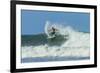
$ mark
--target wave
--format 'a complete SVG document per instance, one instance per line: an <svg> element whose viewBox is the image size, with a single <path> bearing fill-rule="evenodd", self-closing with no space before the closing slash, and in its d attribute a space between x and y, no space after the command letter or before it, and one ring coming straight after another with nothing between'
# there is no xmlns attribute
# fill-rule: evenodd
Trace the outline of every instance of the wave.
<svg viewBox="0 0 100 73"><path fill-rule="evenodd" d="M71 58L69 57L75 58L90 57L90 37L89 33L79 32L73 29L72 27L68 26L66 27L61 25L53 24L52 27L57 27L55 28L59 29L59 33L66 39L61 45L54 45L52 46L47 43L46 44L42 44L37 46L32 45L30 46L22 46L22 57L23 59L27 58L31 58L29 57L33 58L42 57L40 58L45 57L43 58L50 57L66 57ZM47 22L45 28L45 32L47 35L47 37L50 36L47 30L49 29L48 27L49 25L50 27L49 22ZM53 43L53 41L50 42Z"/></svg>

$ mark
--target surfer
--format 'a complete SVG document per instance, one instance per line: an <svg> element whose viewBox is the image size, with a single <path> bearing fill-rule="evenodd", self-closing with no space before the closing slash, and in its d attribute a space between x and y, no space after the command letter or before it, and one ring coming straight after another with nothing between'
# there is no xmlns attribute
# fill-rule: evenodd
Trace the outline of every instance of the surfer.
<svg viewBox="0 0 100 73"><path fill-rule="evenodd" d="M52 29L51 35L55 35L57 30L57 28L56 30L53 26Z"/></svg>
<svg viewBox="0 0 100 73"><path fill-rule="evenodd" d="M45 28L45 32L47 36L48 40L49 39L55 38L58 34L58 28L55 27L55 25L49 25L49 23L47 21Z"/></svg>
<svg viewBox="0 0 100 73"><path fill-rule="evenodd" d="M56 38L57 34L57 30L58 31L55 27L51 27L50 31L49 32L49 37L48 38L52 40Z"/></svg>
<svg viewBox="0 0 100 73"><path fill-rule="evenodd" d="M55 29L56 28L52 27L52 31L51 34L54 35L55 33Z"/></svg>

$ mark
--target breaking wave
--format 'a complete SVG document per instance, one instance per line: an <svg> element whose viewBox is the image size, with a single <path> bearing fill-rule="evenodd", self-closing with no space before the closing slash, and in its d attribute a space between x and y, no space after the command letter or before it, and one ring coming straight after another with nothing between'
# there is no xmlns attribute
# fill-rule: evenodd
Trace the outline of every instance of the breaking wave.
<svg viewBox="0 0 100 73"><path fill-rule="evenodd" d="M66 27L61 25L55 24L50 25L49 22L47 22L45 28L45 32L47 36L47 37L49 36L51 35L49 35L47 30L50 29L51 25L53 27L57 27L55 28L59 29L59 33L65 38L65 40L60 46L55 44L56 45L51 46L51 45L48 44L50 43L43 44L36 46L33 45L29 46L22 46L22 56L23 60L25 58L32 58L41 57L39 58L44 57L42 58L51 57L59 57L74 58L74 59L77 58L87 57L86 58L88 57L89 59L90 55L90 35L89 33L79 32L73 29L72 27L68 26ZM59 41L60 43L59 38L57 42ZM52 40L51 43L53 43ZM46 39L48 40L50 39Z"/></svg>

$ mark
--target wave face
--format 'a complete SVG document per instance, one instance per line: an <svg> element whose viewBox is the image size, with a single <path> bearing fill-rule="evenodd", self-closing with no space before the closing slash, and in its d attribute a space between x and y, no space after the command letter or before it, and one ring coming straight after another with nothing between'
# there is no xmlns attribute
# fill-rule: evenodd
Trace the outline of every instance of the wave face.
<svg viewBox="0 0 100 73"><path fill-rule="evenodd" d="M69 26L65 27L65 26L55 24L51 25L49 25L49 24L47 21L45 28L45 34L32 36L31 38L27 38L30 36L27 36L27 37L23 39L23 36L22 39L22 44L23 44L21 48L22 48L22 63L29 62L40 62L55 61L61 61L74 60L78 60L89 59L90 57L90 35L89 33L79 32L75 30ZM59 28L59 32L60 36L55 36L57 37L53 39L49 39L46 37L50 36L48 30L50 28L50 26L56 27L58 30ZM29 44L31 45L26 45ZM49 28L47 27L49 26ZM36 45L37 44L39 45Z"/></svg>

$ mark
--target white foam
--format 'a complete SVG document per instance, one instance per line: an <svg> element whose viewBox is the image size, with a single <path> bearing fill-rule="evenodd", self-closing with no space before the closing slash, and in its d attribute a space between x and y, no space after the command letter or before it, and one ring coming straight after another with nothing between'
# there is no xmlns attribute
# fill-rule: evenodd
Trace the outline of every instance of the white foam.
<svg viewBox="0 0 100 73"><path fill-rule="evenodd" d="M72 57L75 56L73 57L77 56L75 57L89 57L90 54L89 47L60 47L54 46L56 47L51 47L43 45L38 46L34 47L30 46L31 47L26 46L22 47L22 58L31 57L46 57L53 56L66 57L70 57L68 56Z"/></svg>

